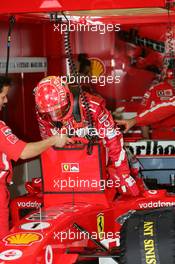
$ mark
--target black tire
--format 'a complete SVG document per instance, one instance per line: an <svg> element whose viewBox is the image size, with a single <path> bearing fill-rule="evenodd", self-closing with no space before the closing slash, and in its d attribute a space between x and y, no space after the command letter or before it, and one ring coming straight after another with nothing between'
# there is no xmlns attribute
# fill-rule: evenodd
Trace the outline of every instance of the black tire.
<svg viewBox="0 0 175 264"><path fill-rule="evenodd" d="M124 224L121 229L121 243L120 247L121 251L120 264L175 264L175 208L162 208L158 209L143 211L138 211L131 215Z"/></svg>

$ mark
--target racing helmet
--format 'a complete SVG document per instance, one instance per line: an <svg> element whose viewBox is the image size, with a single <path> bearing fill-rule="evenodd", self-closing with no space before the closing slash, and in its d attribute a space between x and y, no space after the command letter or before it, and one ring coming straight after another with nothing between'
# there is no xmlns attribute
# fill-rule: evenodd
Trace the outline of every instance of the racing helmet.
<svg viewBox="0 0 175 264"><path fill-rule="evenodd" d="M66 83L63 83L60 77L54 76L48 76L40 81L34 91L36 106L39 113L44 114L49 114L52 120L55 121L60 121L60 120L69 118L72 113L73 103L73 97Z"/></svg>

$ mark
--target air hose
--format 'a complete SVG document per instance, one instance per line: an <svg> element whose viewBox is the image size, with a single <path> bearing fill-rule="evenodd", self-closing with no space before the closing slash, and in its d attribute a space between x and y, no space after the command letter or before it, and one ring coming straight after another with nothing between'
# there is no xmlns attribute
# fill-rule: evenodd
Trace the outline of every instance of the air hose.
<svg viewBox="0 0 175 264"><path fill-rule="evenodd" d="M83 105L85 110L86 115L88 124L89 132L88 138L89 142L89 155L92 151L92 146L94 142L95 141L97 140L97 136L94 136L91 131L94 127L92 112L91 112L89 103L85 92L82 88L80 82L79 74L77 70L76 66L73 59L72 51L70 43L70 33L69 26L67 26L67 29L64 34L64 41L66 57L68 58L69 67L70 69L70 73L76 78L78 87L77 88L79 94ZM62 13L62 14L66 20L68 23L69 21L63 12ZM81 123L81 120L80 121Z"/></svg>

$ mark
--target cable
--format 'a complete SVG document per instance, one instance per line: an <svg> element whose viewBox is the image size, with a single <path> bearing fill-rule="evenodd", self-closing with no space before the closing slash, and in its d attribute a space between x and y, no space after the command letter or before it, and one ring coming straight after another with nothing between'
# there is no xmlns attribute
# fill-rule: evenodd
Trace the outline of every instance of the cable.
<svg viewBox="0 0 175 264"><path fill-rule="evenodd" d="M7 78L8 75L9 64L10 52L11 36L11 34L13 27L15 23L15 18L14 16L10 16L9 21L9 27L7 41L7 56L6 65L6 69L5 74Z"/></svg>
<svg viewBox="0 0 175 264"><path fill-rule="evenodd" d="M67 57L70 69L71 74L73 74L76 79L77 81L78 79L78 88L81 100L84 107L87 119L88 124L88 128L90 128L90 132L94 127L94 125L92 113L90 109L90 106L85 92L82 88L80 84L79 75L75 64L73 58L72 51L70 43L70 31L68 26L67 29L64 34L64 41L66 57ZM97 136L95 136L91 133L88 137L89 143L89 149L88 151L90 155L92 152L92 146L94 142L95 141L97 140ZM63 11L62 13L68 24L69 22L69 21Z"/></svg>

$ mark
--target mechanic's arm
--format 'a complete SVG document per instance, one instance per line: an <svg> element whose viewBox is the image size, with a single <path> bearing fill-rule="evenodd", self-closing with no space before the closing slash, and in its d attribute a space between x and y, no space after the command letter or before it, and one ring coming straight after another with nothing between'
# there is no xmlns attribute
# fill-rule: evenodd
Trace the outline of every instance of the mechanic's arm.
<svg viewBox="0 0 175 264"><path fill-rule="evenodd" d="M141 113L135 118L136 120L137 125L141 126L153 124L153 123L158 122L167 118L175 114L175 96L168 100L170 101L160 103L149 109Z"/></svg>
<svg viewBox="0 0 175 264"><path fill-rule="evenodd" d="M124 133L125 133L132 127L137 124L139 126L151 125L152 124L156 122L158 122L167 118L173 115L175 115L175 97L172 97L168 102L164 102L156 105L148 110L139 114L139 115L134 118L126 120L117 120L117 123L120 125L126 126L125 127Z"/></svg>
<svg viewBox="0 0 175 264"><path fill-rule="evenodd" d="M41 141L29 143L27 143L22 152L20 156L21 159L25 159L32 158L39 155L44 151L50 147L53 146L58 147L62 147L67 143L69 143L73 141L65 135L56 135L54 136L53 136Z"/></svg>
<svg viewBox="0 0 175 264"><path fill-rule="evenodd" d="M131 118L133 119L129 119L117 120L116 121L118 125L126 127L125 128L125 131L124 129L123 133L127 133L130 129L131 128L137 123L136 118Z"/></svg>
<svg viewBox="0 0 175 264"><path fill-rule="evenodd" d="M150 137L149 130L150 130L149 126L143 126L142 128L141 126L142 135L143 139L150 139Z"/></svg>

